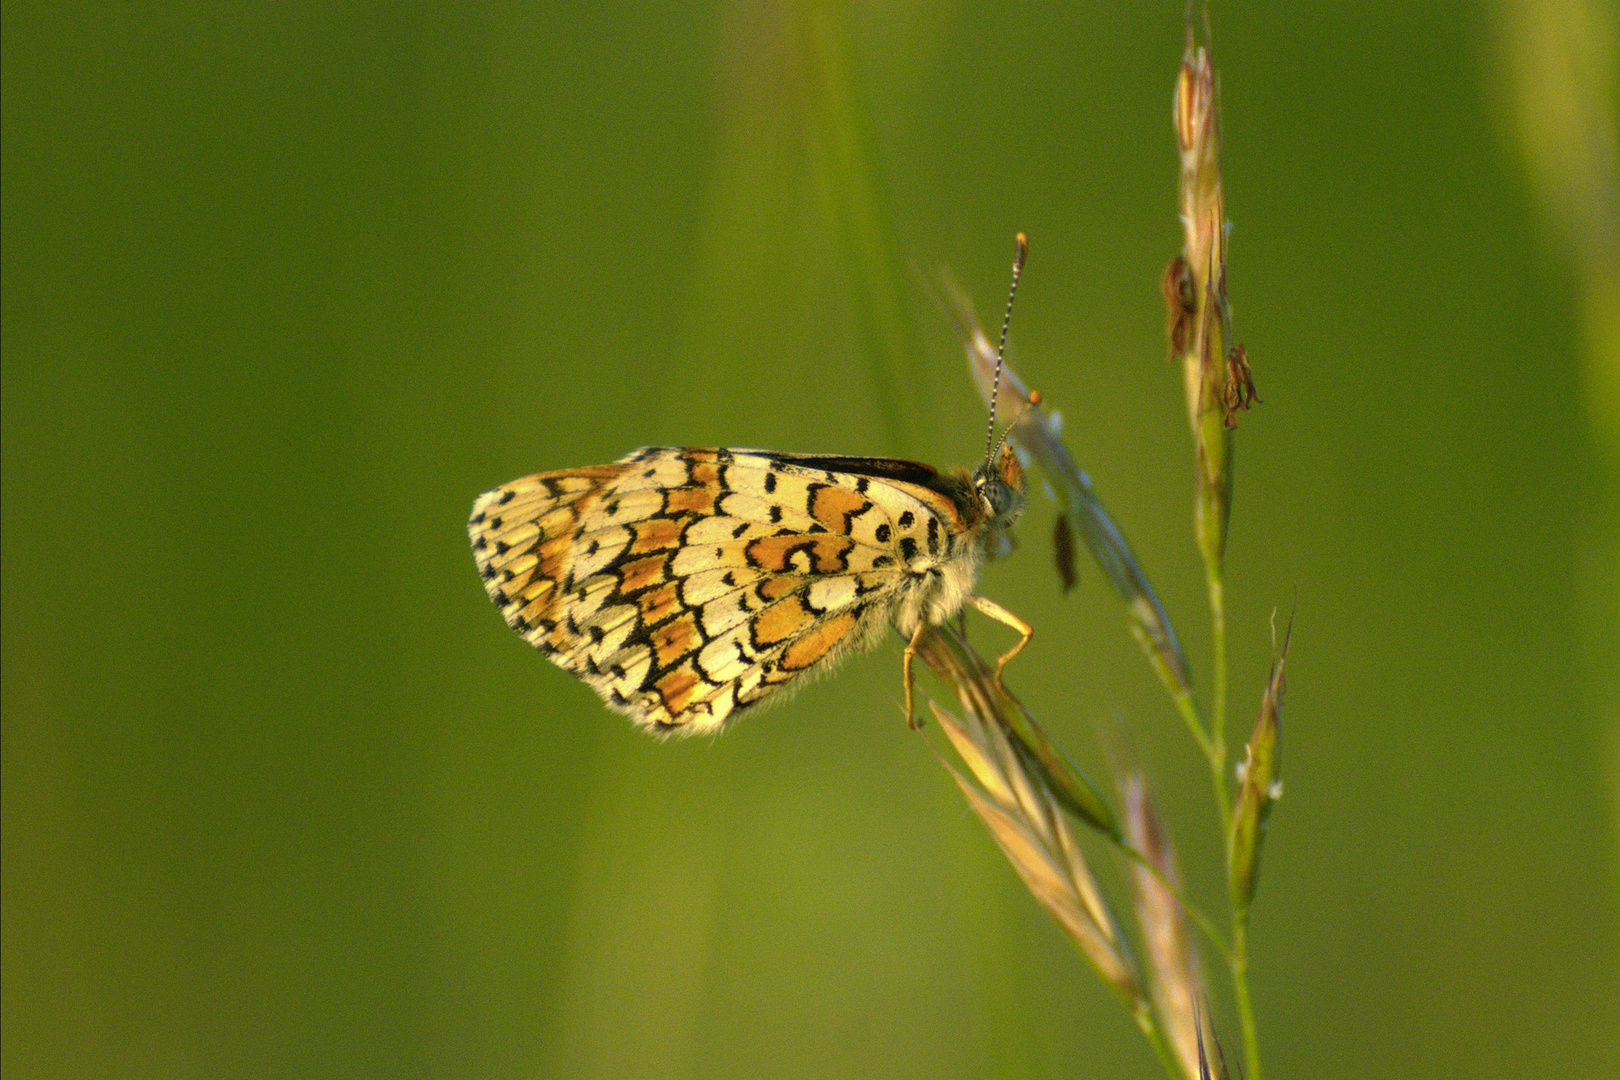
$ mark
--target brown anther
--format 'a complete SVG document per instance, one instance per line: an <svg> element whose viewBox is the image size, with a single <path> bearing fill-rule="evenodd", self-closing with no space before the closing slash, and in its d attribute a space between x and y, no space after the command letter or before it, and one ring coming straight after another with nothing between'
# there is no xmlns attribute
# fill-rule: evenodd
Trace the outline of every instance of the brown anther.
<svg viewBox="0 0 1620 1080"><path fill-rule="evenodd" d="M1231 429L1237 426L1236 411L1246 411L1255 403L1259 403L1245 349L1242 345L1238 345L1229 354L1227 362L1227 374L1222 393L1225 427Z"/></svg>
<svg viewBox="0 0 1620 1080"><path fill-rule="evenodd" d="M1167 306L1166 331L1170 350L1167 359L1173 360L1178 356L1185 354L1191 343L1195 310L1194 285L1186 261L1181 255L1177 255L1168 265L1162 280L1162 286Z"/></svg>

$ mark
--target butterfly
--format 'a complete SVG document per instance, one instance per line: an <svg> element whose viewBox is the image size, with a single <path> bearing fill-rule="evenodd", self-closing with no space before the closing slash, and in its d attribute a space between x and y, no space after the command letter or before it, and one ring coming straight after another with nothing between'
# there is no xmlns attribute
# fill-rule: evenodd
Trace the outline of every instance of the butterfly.
<svg viewBox="0 0 1620 1080"><path fill-rule="evenodd" d="M923 633L970 606L1018 631L1022 638L998 660L995 677L1034 635L1028 624L973 590L989 547L1016 521L1024 502L1023 467L1004 435L973 474L891 458L811 455L737 449L642 448L613 463L532 475L495 488L477 499L468 526L476 563L488 594L513 630L643 728L658 734L717 732L736 712L784 695L853 653L869 647L892 625L907 640L903 660L906 717L912 719L912 658ZM1027 247L1020 233L1013 290Z"/></svg>

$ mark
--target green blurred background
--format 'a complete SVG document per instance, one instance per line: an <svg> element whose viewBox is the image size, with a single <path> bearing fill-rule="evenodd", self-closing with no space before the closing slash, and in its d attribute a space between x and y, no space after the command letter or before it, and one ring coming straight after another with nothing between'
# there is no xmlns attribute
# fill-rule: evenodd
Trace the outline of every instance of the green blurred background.
<svg viewBox="0 0 1620 1080"><path fill-rule="evenodd" d="M897 649L885 649L717 740L657 745L513 637L482 595L463 530L473 496L522 473L608 461L644 443L747 445L972 463L984 420L955 341L918 275L946 265L993 318L1017 228L1033 242L1013 338L1022 373L1065 415L1070 445L1139 549L1207 686L1208 623L1190 526L1191 468L1179 373L1165 365L1160 272L1179 246L1169 97L1182 45L1181 5L781 2L504 5L46 5L3 6L3 1065L8 1077L1141 1077L1159 1068L1121 1010L1029 897L925 746L900 723ZM1274 818L1253 929L1253 985L1272 1076L1614 1076L1620 1048L1614 631L1620 362L1611 293L1613 5L1375 3L1216 7L1235 314L1265 403L1243 421L1230 558L1235 716L1250 723L1270 656L1268 616L1298 602L1283 750L1287 793ZM1017 556L988 570L984 590L1040 628L1011 681L1088 772L1106 778L1111 742L1148 768L1197 895L1220 907L1208 779L1094 568L1061 600L1050 564L1051 504L1034 498ZM1596 186L1568 182L1570 156L1596 161Z"/></svg>

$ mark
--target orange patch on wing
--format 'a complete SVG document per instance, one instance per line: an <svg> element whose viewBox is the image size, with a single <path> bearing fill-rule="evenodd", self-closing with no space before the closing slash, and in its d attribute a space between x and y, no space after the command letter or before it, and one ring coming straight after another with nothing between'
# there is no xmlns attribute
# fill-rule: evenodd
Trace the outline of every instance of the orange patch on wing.
<svg viewBox="0 0 1620 1080"><path fill-rule="evenodd" d="M688 464L688 472L691 483L698 485L717 485L720 477L719 468L716 462L716 454L712 451L688 450L682 456Z"/></svg>
<svg viewBox="0 0 1620 1080"><path fill-rule="evenodd" d="M767 608L754 620L752 631L755 641L762 646L769 646L790 637L806 628L814 622L815 617L803 604L801 600L795 598L781 601Z"/></svg>
<svg viewBox="0 0 1620 1080"><path fill-rule="evenodd" d="M565 572L564 567L565 557L560 556L540 564L536 569L531 577L539 577L554 581L560 581L563 577Z"/></svg>
<svg viewBox="0 0 1620 1080"><path fill-rule="evenodd" d="M657 589L644 593L638 600L643 621L649 625L657 624L672 616L681 608L677 584L672 581Z"/></svg>
<svg viewBox="0 0 1620 1080"><path fill-rule="evenodd" d="M696 671L688 664L666 674L654 684L666 709L673 717L684 710L691 701L696 689L703 681Z"/></svg>
<svg viewBox="0 0 1620 1080"><path fill-rule="evenodd" d="M786 649L780 661L781 670L798 671L808 667L827 654L855 625L858 617L852 612L847 612L816 627Z"/></svg>
<svg viewBox="0 0 1620 1080"><path fill-rule="evenodd" d="M517 617L523 619L532 627L548 615L551 606L546 597L530 602L517 613Z"/></svg>
<svg viewBox="0 0 1620 1080"><path fill-rule="evenodd" d="M655 518L649 520L635 523L629 526L635 537L629 549L630 554L638 554L675 547L679 544L680 535L686 523L685 519L667 518Z"/></svg>
<svg viewBox="0 0 1620 1080"><path fill-rule="evenodd" d="M560 580L564 572L564 564L568 561L571 551L571 538L566 534L555 536L540 545L538 551L540 563L538 572L541 576Z"/></svg>
<svg viewBox="0 0 1620 1080"><path fill-rule="evenodd" d="M837 533L847 533L849 529L849 517L865 510L870 503L862 496L840 487L829 486L816 489L810 503L809 510L812 516L823 525Z"/></svg>
<svg viewBox="0 0 1620 1080"><path fill-rule="evenodd" d="M768 578L759 584L757 591L758 596L767 601L774 601L792 592L801 585L803 579L792 575L782 575Z"/></svg>
<svg viewBox="0 0 1620 1080"><path fill-rule="evenodd" d="M683 616L653 631L649 636L654 649L656 666L663 668L696 649L704 640L696 625L696 617L691 611Z"/></svg>
<svg viewBox="0 0 1620 1080"><path fill-rule="evenodd" d="M689 512L701 515L709 515L714 513L715 490L705 487L685 487L670 490L666 494L665 511L669 513Z"/></svg>
<svg viewBox="0 0 1620 1080"><path fill-rule="evenodd" d="M620 592L626 594L634 593L657 583L664 579L664 572L669 556L665 554L659 554L625 563L620 569Z"/></svg>
<svg viewBox="0 0 1620 1080"><path fill-rule="evenodd" d="M790 558L798 551L808 552L810 560L809 571L815 573L836 573L847 569L845 556L854 543L847 537L831 533L810 535L786 534L759 538L748 545L746 552L749 561L763 569L774 572L795 571L802 569L791 565Z"/></svg>

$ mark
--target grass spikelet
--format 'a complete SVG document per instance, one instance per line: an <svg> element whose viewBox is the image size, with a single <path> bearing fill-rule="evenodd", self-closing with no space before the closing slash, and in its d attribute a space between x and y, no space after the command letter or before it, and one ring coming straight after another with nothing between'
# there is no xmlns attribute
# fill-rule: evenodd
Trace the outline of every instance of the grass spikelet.
<svg viewBox="0 0 1620 1080"><path fill-rule="evenodd" d="M972 779L946 764L970 805L983 821L1033 896L1061 927L1102 978L1135 1014L1149 1008L1114 920L1066 822L1064 814L1039 774L1026 769L1022 756L998 725L969 713L961 718L932 701L931 711L972 774Z"/></svg>
<svg viewBox="0 0 1620 1080"><path fill-rule="evenodd" d="M1259 859L1267 819L1282 790L1277 750L1282 700L1285 688L1285 667L1291 632L1291 621L1279 653L1272 666L1256 726L1247 744L1245 759L1238 767L1239 786L1229 846L1229 885L1235 910L1246 913L1257 888Z"/></svg>
<svg viewBox="0 0 1620 1080"><path fill-rule="evenodd" d="M1183 360L1186 398L1198 466L1197 534L1206 562L1218 562L1223 554L1230 503L1231 430L1236 424L1236 413L1253 401L1253 385L1245 354L1233 347L1226 284L1226 224L1220 160L1221 135L1218 86L1209 48L1195 45L1190 19L1184 54L1174 94L1174 123L1181 163L1179 197L1184 239L1182 252L1170 264L1164 279L1170 349Z"/></svg>
<svg viewBox="0 0 1620 1080"><path fill-rule="evenodd" d="M1205 995L1204 969L1180 902L1172 890L1180 888L1180 878L1172 843L1160 820L1143 778L1137 773L1127 773L1121 780L1122 813L1128 841L1158 873L1138 864L1130 868L1134 901L1155 1009L1163 1032L1187 1076L1197 1075L1198 1049L1201 1040L1199 1003Z"/></svg>

